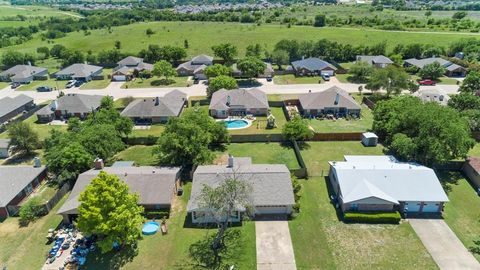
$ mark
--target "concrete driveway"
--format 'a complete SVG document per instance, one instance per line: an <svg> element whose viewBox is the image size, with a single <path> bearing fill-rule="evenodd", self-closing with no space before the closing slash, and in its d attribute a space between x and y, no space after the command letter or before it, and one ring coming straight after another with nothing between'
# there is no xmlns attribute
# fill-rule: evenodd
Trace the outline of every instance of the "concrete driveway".
<svg viewBox="0 0 480 270"><path fill-rule="evenodd" d="M454 233L442 219L410 219L409 222L434 260L441 269L450 270L476 270L480 269L480 264L461 242Z"/></svg>
<svg viewBox="0 0 480 270"><path fill-rule="evenodd" d="M257 270L295 270L296 268L294 253L287 221L255 221L256 235Z"/></svg>

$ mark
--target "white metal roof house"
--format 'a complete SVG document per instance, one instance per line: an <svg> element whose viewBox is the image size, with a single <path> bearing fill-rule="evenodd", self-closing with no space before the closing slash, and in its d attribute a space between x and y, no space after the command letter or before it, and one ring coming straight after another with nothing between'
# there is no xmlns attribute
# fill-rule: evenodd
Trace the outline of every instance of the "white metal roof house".
<svg viewBox="0 0 480 270"><path fill-rule="evenodd" d="M434 171L427 167L414 163L406 163L397 161L393 156L345 156L345 161L331 161L329 176L333 189L337 196L339 205L344 212L355 211L397 211L417 214L424 213L441 213L444 203L449 201Z"/></svg>
<svg viewBox="0 0 480 270"><path fill-rule="evenodd" d="M209 211L202 208L201 203L198 198L202 190L205 185L212 187L219 186L222 182L234 175L238 181L248 182L252 189L251 196L251 204L253 215L290 215L292 212L292 208L295 203L293 189L289 169L283 164L251 164L251 158L237 158L229 157L229 165L213 165L199 166L194 173L191 193L187 207L187 211L191 215L193 223L208 223L213 221L213 217L209 215ZM237 211L230 219L231 222L237 222L241 220L242 216L247 210L242 207L238 207Z"/></svg>

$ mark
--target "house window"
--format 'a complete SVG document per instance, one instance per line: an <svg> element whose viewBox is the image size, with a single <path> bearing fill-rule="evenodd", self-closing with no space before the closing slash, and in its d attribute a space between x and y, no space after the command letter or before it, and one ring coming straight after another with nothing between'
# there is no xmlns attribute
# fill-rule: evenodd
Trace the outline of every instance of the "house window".
<svg viewBox="0 0 480 270"><path fill-rule="evenodd" d="M31 183L28 185L27 186L25 189L25 192L27 195L33 192L33 188Z"/></svg>
<svg viewBox="0 0 480 270"><path fill-rule="evenodd" d="M358 209L358 204L354 203L353 202L350 206L350 210L355 211L359 210Z"/></svg>

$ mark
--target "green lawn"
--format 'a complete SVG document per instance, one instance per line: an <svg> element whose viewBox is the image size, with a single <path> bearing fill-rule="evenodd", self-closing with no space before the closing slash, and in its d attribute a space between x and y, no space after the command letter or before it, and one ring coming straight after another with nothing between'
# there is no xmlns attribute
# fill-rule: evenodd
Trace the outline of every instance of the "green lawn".
<svg viewBox="0 0 480 270"><path fill-rule="evenodd" d="M10 83L6 82L0 82L0 90L2 90L8 86L9 86Z"/></svg>
<svg viewBox="0 0 480 270"><path fill-rule="evenodd" d="M55 213L64 202L68 195L67 194L47 216L43 217L26 227L19 227L18 222L18 218L8 218L3 222L0 223L0 265L4 266L8 266L8 269L16 270L31 269L40 269L46 259L45 254L52 248L52 244L46 245L46 235L49 228L56 228L60 223L63 218Z"/></svg>
<svg viewBox="0 0 480 270"><path fill-rule="evenodd" d="M376 147L364 147L360 141L348 141L344 142L338 141L327 141L323 142L310 142L306 143L301 151L302 156L306 164L310 176L327 176L329 167L328 161L340 161L344 160L344 155L383 155L383 146L379 145Z"/></svg>
<svg viewBox="0 0 480 270"><path fill-rule="evenodd" d="M30 194L29 198L38 197L39 197L42 203L47 203L55 194L58 190L56 184L51 184L46 181L43 181L40 186L38 186L32 194ZM28 201L29 200L26 200L22 202L22 204Z"/></svg>
<svg viewBox="0 0 480 270"><path fill-rule="evenodd" d="M65 87L65 81L59 81L52 78L51 78L47 80L35 80L28 84L22 85L15 90L18 91L35 91L38 87L43 86L47 86L52 88L53 89L57 88L58 89L64 89Z"/></svg>
<svg viewBox="0 0 480 270"><path fill-rule="evenodd" d="M152 166L157 164L155 157L152 154L153 146L136 145L128 148L120 152L115 155L114 160L134 161L136 165L143 166Z"/></svg>
<svg viewBox="0 0 480 270"><path fill-rule="evenodd" d="M346 120L345 118L334 120L325 119L321 120L315 119L308 120L310 125L315 131L319 133L340 132L363 132L371 129L373 124L373 115L370 109L364 105L360 105L362 106L361 114L361 118L359 119Z"/></svg>
<svg viewBox="0 0 480 270"><path fill-rule="evenodd" d="M142 137L153 136L158 137L164 131L165 127L165 125L163 124L153 124L147 129L134 129L131 135L129 136L134 137Z"/></svg>
<svg viewBox="0 0 480 270"><path fill-rule="evenodd" d="M38 134L40 139L40 140L44 141L43 140L50 136L50 130L55 129L59 130L66 131L67 127L67 125L56 125L42 124L36 123L38 117L34 114L28 118L22 122L24 122L29 123ZM0 138L8 138L7 132L2 132L4 133L0 133Z"/></svg>
<svg viewBox="0 0 480 270"><path fill-rule="evenodd" d="M474 247L474 240L480 240L480 198L476 193L474 189L462 175L458 173L440 173L439 176L443 181L450 182L447 185L447 192L450 202L446 203L446 204L443 216L449 226L467 248ZM474 254L476 258L480 261L480 254Z"/></svg>
<svg viewBox="0 0 480 270"><path fill-rule="evenodd" d="M473 147L475 148L473 148L469 151L468 155L473 156L480 157L480 143L478 143Z"/></svg>
<svg viewBox="0 0 480 270"><path fill-rule="evenodd" d="M290 230L298 269L421 269L438 269L431 257L409 224L404 222L399 225L384 225L346 224L338 220L334 206L330 205L326 179L322 177L315 177L308 180L300 180L302 187L300 205L301 211L298 217L289 222ZM338 153L330 153L322 152L315 155L326 159L333 159L340 155L352 152L346 152L336 148ZM310 156L306 162L312 163ZM363 152L353 152L359 154Z"/></svg>
<svg viewBox="0 0 480 270"><path fill-rule="evenodd" d="M220 157L228 153L236 157L251 157L253 163L258 164L284 164L291 170L300 168L299 166L293 150L290 146L283 145L280 143L233 143L226 145L224 151L218 155Z"/></svg>
<svg viewBox="0 0 480 270"><path fill-rule="evenodd" d="M103 89L107 87L110 84L111 80L110 81L109 76L112 72L112 69L103 68L102 74L104 77L104 79L100 80L92 80L88 82L81 85L80 88L81 89Z"/></svg>
<svg viewBox="0 0 480 270"><path fill-rule="evenodd" d="M278 75L274 76L273 81L276 84L280 85L297 84L316 84L323 83L323 81L321 77L317 76L312 76L296 77L296 76L292 74L287 74L289 75Z"/></svg>
<svg viewBox="0 0 480 270"><path fill-rule="evenodd" d="M164 79L160 79L157 77L150 77L152 78L144 79L136 79L132 81L127 82L121 86L123 87L121 88L138 88L161 87L186 87L191 85L191 81L188 81L188 77L175 77L171 78L167 81Z"/></svg>
<svg viewBox="0 0 480 270"><path fill-rule="evenodd" d="M276 120L276 128L270 129L266 129L266 122L267 116L256 116L256 121L254 121L250 127L244 129L232 130L229 131L230 134L256 134L260 133L275 134L280 134L284 125L287 121L281 107L270 107L270 111L274 116Z"/></svg>
<svg viewBox="0 0 480 270"><path fill-rule="evenodd" d="M189 269L193 267L192 263L188 256L188 250L191 244L202 239L208 235L217 232L213 229L191 228L185 227L186 206L190 193L191 187L191 183L187 183L184 187L184 193L181 198L175 197L171 215L167 222L168 230L168 235L163 235L160 233L150 236L145 236L138 244L138 254L129 261L120 264L121 266L117 268L115 265L121 260L123 253L108 253L104 255L97 253L92 254L87 257L87 263L82 269L157 269ZM235 269L256 269L255 227L253 222L246 222L240 227L235 227L241 231L241 238L237 244L239 247L239 251L231 263L235 264Z"/></svg>
<svg viewBox="0 0 480 270"><path fill-rule="evenodd" d="M10 17L20 15L28 17L28 20L34 20L41 17L60 17L75 16L79 16L77 13L71 12L62 11L58 9L47 7L49 6L30 6L24 5L20 6L4 5L0 5L0 22L6 18Z"/></svg>
<svg viewBox="0 0 480 270"><path fill-rule="evenodd" d="M265 24L258 26L254 24L224 23L216 22L147 22L115 27L110 30L106 29L92 30L90 35L85 36L82 31L70 33L65 37L56 39L54 43L64 45L68 48L97 53L102 50L113 48L116 40L120 41L122 45L121 51L127 54L136 53L150 44L156 43L160 40L163 45L173 45L183 47L184 40L188 39L190 46L187 52L189 57L203 53L212 54L211 45L229 42L236 44L239 50L239 55L244 55L247 46L254 43L264 44L267 50L272 50L275 43L282 39L315 40L323 38L342 43L358 45L370 45L386 41L389 51L397 44L419 43L432 44L444 46L465 37L474 36L467 33L437 33L428 34L412 32L383 31L363 28L348 28L297 26L289 28L285 25ZM22 52L33 52L40 46L53 46L46 41L42 41L38 33L34 38L22 44L0 49L0 54L7 50L16 50ZM156 33L149 37L144 33L149 27Z"/></svg>

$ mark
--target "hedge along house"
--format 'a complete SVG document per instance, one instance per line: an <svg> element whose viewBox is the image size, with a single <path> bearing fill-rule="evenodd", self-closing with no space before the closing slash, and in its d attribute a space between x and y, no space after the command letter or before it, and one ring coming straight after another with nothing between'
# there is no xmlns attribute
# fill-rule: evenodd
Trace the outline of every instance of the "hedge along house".
<svg viewBox="0 0 480 270"><path fill-rule="evenodd" d="M121 166L103 167L103 161L99 159L95 159L95 168L85 172L79 175L75 184L68 198L57 213L63 216L64 222L71 223L78 215L78 208L81 204L78 200L80 195L90 183L101 171L118 176L120 180L125 182L128 186L131 193L137 193L139 196L139 205L143 206L146 211L169 211L171 206L172 200L177 190L177 184L180 178L180 168L176 167L162 167L142 166L138 167L134 166Z"/></svg>
<svg viewBox="0 0 480 270"><path fill-rule="evenodd" d="M39 160L35 160L35 166L0 166L0 220L12 216L17 215L20 207L20 203L30 195L41 182L45 179L47 175L45 166L41 166Z"/></svg>
<svg viewBox="0 0 480 270"><path fill-rule="evenodd" d="M63 96L51 102L51 104L44 107L38 111L36 113L39 122L44 123L49 122L55 119L67 119L71 117L77 117L80 119L85 119L87 115L99 109L101 101L101 99L105 96L93 95L75 94L71 93Z"/></svg>
<svg viewBox="0 0 480 270"><path fill-rule="evenodd" d="M349 115L357 117L360 117L361 110L361 106L344 90L335 86L320 92L308 92L308 93L299 95L299 110L302 116L307 117L311 117L324 116L329 114L338 117L344 117Z"/></svg>
<svg viewBox="0 0 480 270"><path fill-rule="evenodd" d="M334 161L329 162L330 166L329 178L334 191L337 197L339 206L344 212L367 211L397 211L414 214L429 213L441 214L444 203L449 201L435 173L432 169L413 163L405 163L399 162L392 156L345 156L345 161L338 162Z"/></svg>
<svg viewBox="0 0 480 270"><path fill-rule="evenodd" d="M267 215L272 215L286 217L292 213L292 209L295 203L291 177L288 168L283 164L252 164L251 158L234 158L230 156L227 165L214 165L198 166L193 175L192 189L187 208L188 215L191 215L192 223L212 223L215 219L211 212L203 207L199 198L204 186L208 186L214 188L219 186L225 180L234 178L238 181L246 182L252 188L250 202L251 211L250 215L256 216ZM243 206L239 206L231 217L229 217L229 222L238 222L242 220L242 216L246 214L247 210Z"/></svg>
<svg viewBox="0 0 480 270"><path fill-rule="evenodd" d="M228 90L222 89L213 93L209 107L210 116L217 118L226 118L230 116L243 116L248 115L261 116L265 116L268 114L269 108L267 96L264 92L259 89L253 88L255 89L240 89Z"/></svg>
<svg viewBox="0 0 480 270"><path fill-rule="evenodd" d="M167 122L170 117L177 117L180 115L188 101L186 94L178 90L173 90L162 97L146 98L136 100L132 102L122 111L121 115L131 118L136 124L142 124L163 123Z"/></svg>
<svg viewBox="0 0 480 270"><path fill-rule="evenodd" d="M70 79L76 80L87 81L99 79L103 79L102 71L103 73L103 67L93 65L76 63L78 64L73 64L55 73L54 77L59 80L72 80Z"/></svg>
<svg viewBox="0 0 480 270"><path fill-rule="evenodd" d="M17 65L12 67L5 71L0 73L0 80L7 82L27 84L35 80L48 80L48 71L46 68L29 65Z"/></svg>

